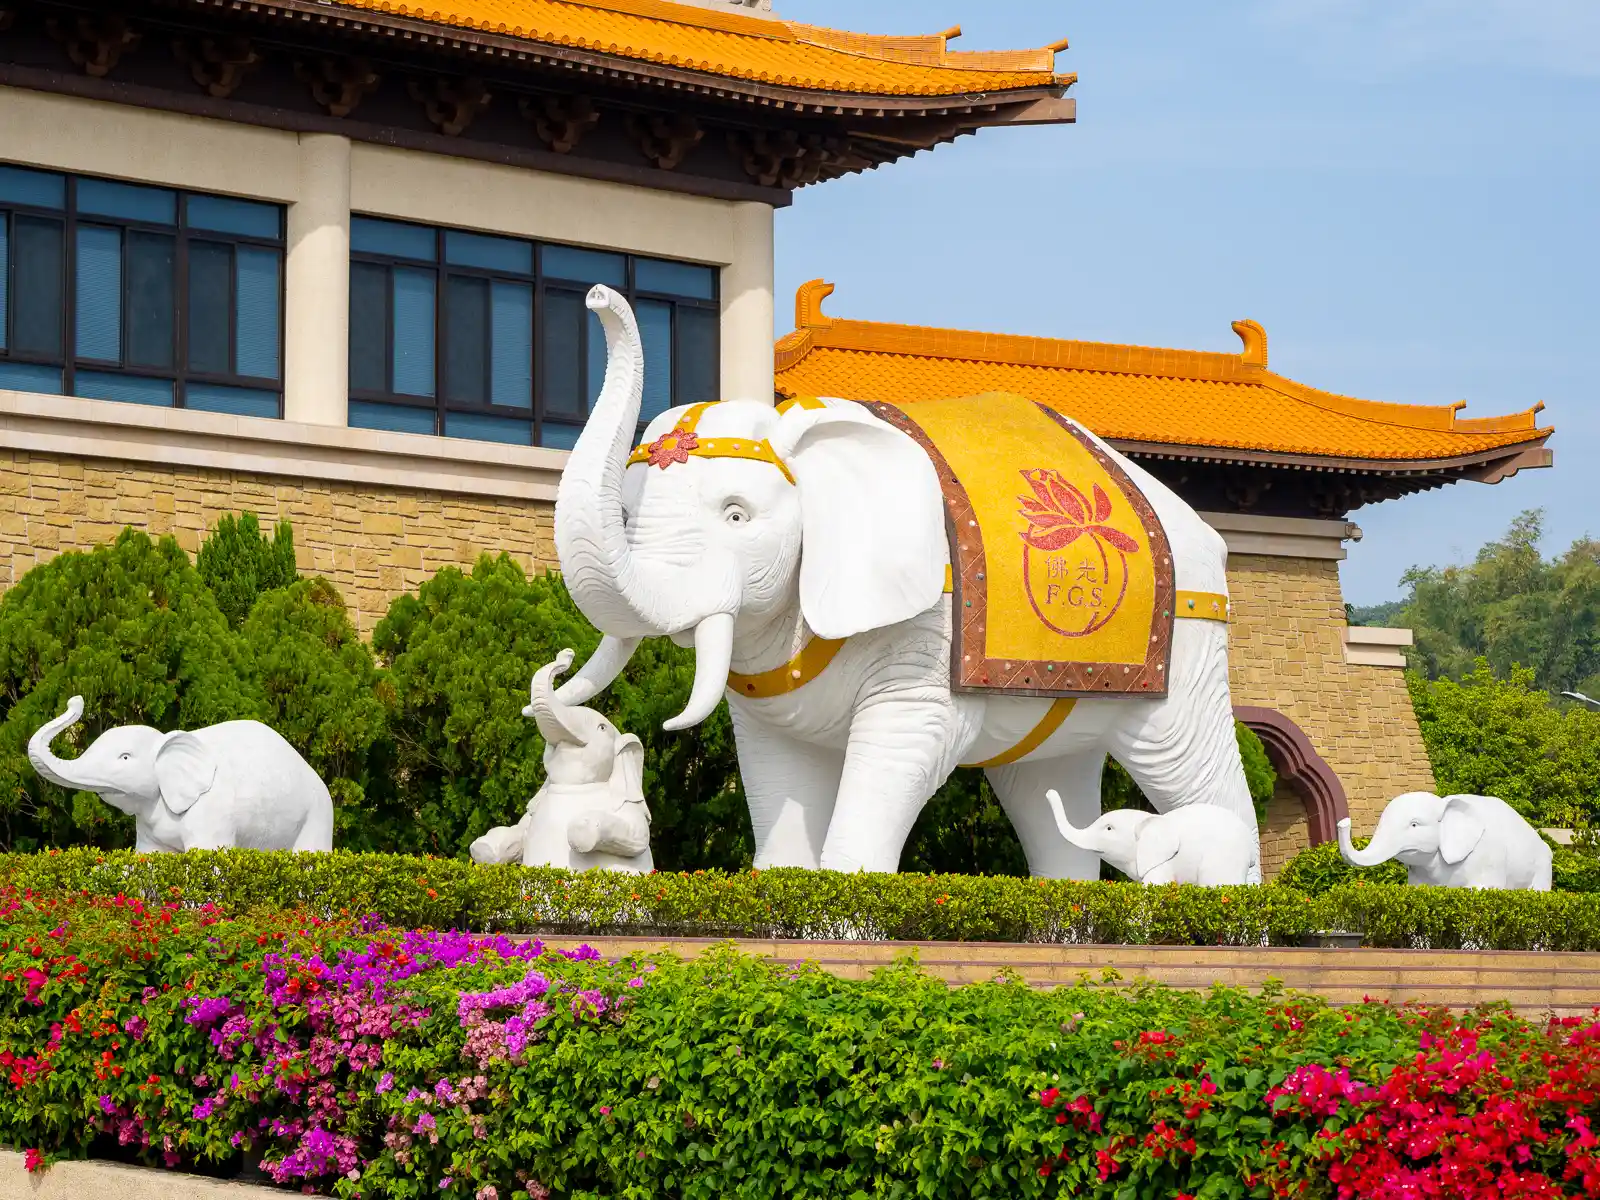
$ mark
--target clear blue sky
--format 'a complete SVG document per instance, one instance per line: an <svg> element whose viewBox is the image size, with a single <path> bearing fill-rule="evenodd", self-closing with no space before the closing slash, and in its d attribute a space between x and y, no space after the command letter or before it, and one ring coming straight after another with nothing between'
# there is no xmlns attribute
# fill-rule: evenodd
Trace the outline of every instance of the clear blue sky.
<svg viewBox="0 0 1600 1200"><path fill-rule="evenodd" d="M1546 508L1548 552L1600 526L1600 8L1600 0L1298 0L1062 3L1045 0L775 0L786 18L875 33L932 33L960 23L963 49L1031 47L1070 37L1057 69L1076 72L1077 125L984 132L879 170L801 191L777 224L778 330L791 329L794 287L819 275L839 285L829 310L847 317L1236 352L1230 320L1251 316L1266 327L1272 368L1309 384L1355 396L1412 403L1468 402L1465 416L1499 414L1546 402L1557 466L1489 486L1464 484L1356 511L1365 535L1342 568L1346 600L1366 604L1396 597L1407 566L1464 561L1524 508Z"/></svg>

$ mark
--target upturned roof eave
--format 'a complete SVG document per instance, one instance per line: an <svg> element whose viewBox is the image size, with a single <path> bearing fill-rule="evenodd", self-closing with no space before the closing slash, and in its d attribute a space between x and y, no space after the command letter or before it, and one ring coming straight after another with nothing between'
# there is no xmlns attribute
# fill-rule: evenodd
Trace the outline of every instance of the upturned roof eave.
<svg viewBox="0 0 1600 1200"><path fill-rule="evenodd" d="M962 114L998 106L1012 107L1062 97L1076 81L1076 75L1039 72L1039 80L1017 88L958 90L937 94L898 94L890 92L842 91L755 80L635 57L572 47L527 37L448 24L376 10L332 6L317 0L271 0L250 5L254 17L286 17L298 25L307 22L352 34L393 32L403 37L406 50L437 49L491 63L497 68L550 65L586 73L603 72L607 78L655 84L704 96L817 116L881 118ZM185 8L231 10L234 0L177 0ZM1035 119L1028 123L1071 123L1076 115L1069 109L1057 117ZM946 68L955 86L964 69Z"/></svg>

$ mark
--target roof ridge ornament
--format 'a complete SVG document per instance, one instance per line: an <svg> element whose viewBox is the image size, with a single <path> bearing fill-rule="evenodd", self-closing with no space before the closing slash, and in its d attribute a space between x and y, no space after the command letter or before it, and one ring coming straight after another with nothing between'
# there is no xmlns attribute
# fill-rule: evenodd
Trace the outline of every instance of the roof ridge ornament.
<svg viewBox="0 0 1600 1200"><path fill-rule="evenodd" d="M1268 363L1267 348L1267 336L1262 325L1251 319L1243 319L1232 322L1232 329L1240 338L1243 345L1240 358L1243 363L1265 369Z"/></svg>
<svg viewBox="0 0 1600 1200"><path fill-rule="evenodd" d="M828 328L834 324L834 318L823 314L821 310L822 302L835 291L835 285L819 278L804 282L796 291L795 324L797 330L812 328Z"/></svg>

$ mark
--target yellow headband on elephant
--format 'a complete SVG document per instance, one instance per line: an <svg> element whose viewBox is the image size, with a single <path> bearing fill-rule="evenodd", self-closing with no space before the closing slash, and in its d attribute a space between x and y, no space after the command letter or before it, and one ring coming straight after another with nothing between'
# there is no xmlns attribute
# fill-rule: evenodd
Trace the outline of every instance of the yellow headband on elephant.
<svg viewBox="0 0 1600 1200"><path fill-rule="evenodd" d="M739 458L768 463L775 466L791 484L795 483L794 476L766 439L702 437L695 431L701 416L716 401L697 404L688 409L673 428L649 444L638 446L629 457L628 464L644 463L664 469L676 463L687 462L690 456L706 458Z"/></svg>

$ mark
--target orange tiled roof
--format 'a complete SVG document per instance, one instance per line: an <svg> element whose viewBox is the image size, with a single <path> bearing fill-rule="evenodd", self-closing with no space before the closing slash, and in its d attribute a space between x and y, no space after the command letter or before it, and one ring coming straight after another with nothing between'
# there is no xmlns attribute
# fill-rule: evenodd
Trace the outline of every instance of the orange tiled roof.
<svg viewBox="0 0 1600 1200"><path fill-rule="evenodd" d="M895 401L1004 392L1024 395L1059 407L1099 435L1118 442L1278 453L1307 457L1401 463L1449 460L1545 441L1552 429L1536 425L1542 405L1508 416L1468 419L1457 416L1463 405L1419 406L1354 399L1305 386L1267 370L1266 333L1252 320L1233 324L1245 347L1239 354L1173 350L834 319L821 313L820 304L834 287L819 280L801 286L796 301L796 330L778 342L775 383L780 394Z"/></svg>
<svg viewBox="0 0 1600 1200"><path fill-rule="evenodd" d="M961 95L1069 85L1076 77L1054 73L1054 54L1066 44L1024 51L962 52L949 50L946 42L960 30L928 36L894 37L860 34L655 0L336 0L339 6L622 57L755 82L823 91L893 96Z"/></svg>

